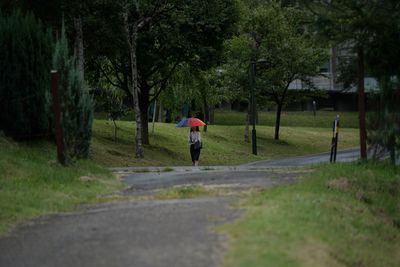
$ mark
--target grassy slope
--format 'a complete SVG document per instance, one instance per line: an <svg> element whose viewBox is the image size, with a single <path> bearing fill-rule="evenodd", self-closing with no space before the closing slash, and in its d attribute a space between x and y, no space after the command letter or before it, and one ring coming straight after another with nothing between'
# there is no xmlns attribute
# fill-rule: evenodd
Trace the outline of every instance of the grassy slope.
<svg viewBox="0 0 400 267"><path fill-rule="evenodd" d="M281 126L300 127L298 126L305 127L331 128L336 115L340 115L340 125L344 128L358 128L358 117L356 112L351 112L317 111L315 118L312 112L308 111L303 112L282 112L281 117ZM215 124L220 125L243 125L245 121L246 115L245 113L232 111L217 110L215 113ZM270 126L275 126L276 112L259 112L258 116L259 120L259 125Z"/></svg>
<svg viewBox="0 0 400 267"><path fill-rule="evenodd" d="M12 225L41 215L59 212L69 210L80 204L98 201L97 196L101 194L109 193L121 188L121 184L113 177L109 171L97 165L91 161L80 161L71 167L63 167L56 163L55 146L43 141L27 144L14 142L1 136L0 139L0 233L4 232Z"/></svg>
<svg viewBox="0 0 400 267"><path fill-rule="evenodd" d="M300 183L295 185L272 188L255 195L244 205L248 211L245 217L234 224L226 227L223 231L228 233L231 238L231 249L225 259L225 266L233 267L238 266L356 266L400 266L400 170L383 164L338 164L336 165L322 165L313 173L302 179Z"/></svg>
<svg viewBox="0 0 400 267"><path fill-rule="evenodd" d="M243 142L244 126L232 126L210 125L206 133L202 132L204 147L200 159L200 165L223 165L238 164L257 160L316 153L329 151L332 133L330 128L290 127L282 127L279 141L273 139L274 128L267 126L257 126L257 138L258 156L251 155L251 144ZM116 122L119 128L117 142L113 141L114 129L112 122L101 120L96 120L94 126L92 155L94 160L108 166L144 166L187 165L191 164L187 140L188 128L175 129L174 124L156 123L154 135L151 131L151 124L149 125L150 133L150 146L144 146L145 159L134 159L134 123L124 121ZM358 146L358 131L354 129L341 129L340 136L339 149L343 149Z"/></svg>

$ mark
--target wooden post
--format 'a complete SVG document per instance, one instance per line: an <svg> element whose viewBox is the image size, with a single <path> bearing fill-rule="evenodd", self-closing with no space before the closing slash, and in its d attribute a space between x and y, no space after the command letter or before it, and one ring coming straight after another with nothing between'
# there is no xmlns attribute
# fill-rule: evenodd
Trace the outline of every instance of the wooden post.
<svg viewBox="0 0 400 267"><path fill-rule="evenodd" d="M61 164L65 165L64 145L63 140L63 134L61 124L61 110L60 97L58 87L58 74L57 70L51 70L50 75L51 73L51 81L53 109L54 118L55 130L55 136L57 148L57 156L58 160Z"/></svg>

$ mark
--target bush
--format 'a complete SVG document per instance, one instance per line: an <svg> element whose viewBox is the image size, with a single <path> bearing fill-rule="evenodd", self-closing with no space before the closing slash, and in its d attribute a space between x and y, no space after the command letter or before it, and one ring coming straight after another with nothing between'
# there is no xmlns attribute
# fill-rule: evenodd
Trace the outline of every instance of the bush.
<svg viewBox="0 0 400 267"><path fill-rule="evenodd" d="M49 72L51 65L51 57L53 46L53 42L49 31L45 31L40 21L36 20L32 14L24 14L20 11L15 11L9 16L5 16L0 13L0 127L0 131L4 131L8 135L14 137L28 139L44 136L50 134L50 95Z"/></svg>

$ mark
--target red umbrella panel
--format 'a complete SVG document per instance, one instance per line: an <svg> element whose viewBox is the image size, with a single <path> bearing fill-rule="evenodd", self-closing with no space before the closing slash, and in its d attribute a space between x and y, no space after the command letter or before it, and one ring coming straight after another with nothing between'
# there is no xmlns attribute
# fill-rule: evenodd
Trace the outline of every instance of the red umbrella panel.
<svg viewBox="0 0 400 267"><path fill-rule="evenodd" d="M206 124L201 120L197 118L183 118L176 126L177 128L186 127L184 126L188 127L205 126Z"/></svg>

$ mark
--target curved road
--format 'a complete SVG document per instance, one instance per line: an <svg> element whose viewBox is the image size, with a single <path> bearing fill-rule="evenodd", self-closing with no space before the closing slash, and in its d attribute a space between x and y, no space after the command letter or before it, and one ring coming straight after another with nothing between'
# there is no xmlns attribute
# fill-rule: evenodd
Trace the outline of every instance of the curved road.
<svg viewBox="0 0 400 267"><path fill-rule="evenodd" d="M214 231L213 226L231 222L240 216L241 211L229 207L238 200L234 195L226 197L208 197L192 199L160 201L150 200L97 205L80 211L40 218L19 226L7 236L0 238L0 266L90 266L180 267L189 266L193 267L202 266L211 267L220 265L226 242L225 238ZM153 168L154 172L140 173L138 168L118 168L113 170L120 174L130 187L122 193L129 195L143 195L152 194L156 190L177 185L190 184L200 184L212 186L225 186L234 191L251 189L295 182L299 172L285 167L316 163L329 160L329 154L315 155L277 160L256 162L244 165L227 167L175 167L171 172L161 172L162 168ZM358 158L358 151L339 152L337 160L342 162Z"/></svg>

